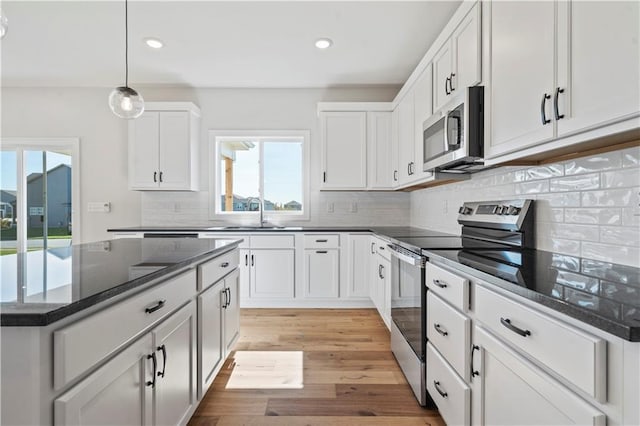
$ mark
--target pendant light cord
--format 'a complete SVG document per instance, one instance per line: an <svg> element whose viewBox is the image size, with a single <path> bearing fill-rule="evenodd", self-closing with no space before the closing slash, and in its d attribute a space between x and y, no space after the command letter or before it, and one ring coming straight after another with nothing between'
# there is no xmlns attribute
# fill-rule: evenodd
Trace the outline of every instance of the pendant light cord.
<svg viewBox="0 0 640 426"><path fill-rule="evenodd" d="M125 87L129 88L128 87L128 0L125 0L125 71Z"/></svg>

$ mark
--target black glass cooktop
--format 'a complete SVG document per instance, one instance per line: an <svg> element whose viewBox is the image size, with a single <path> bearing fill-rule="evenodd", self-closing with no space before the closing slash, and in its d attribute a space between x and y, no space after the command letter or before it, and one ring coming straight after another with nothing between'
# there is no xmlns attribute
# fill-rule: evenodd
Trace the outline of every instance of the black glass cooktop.
<svg viewBox="0 0 640 426"><path fill-rule="evenodd" d="M424 254L431 257L440 257L500 279L491 282L513 292L546 305L611 333L632 341L640 341L640 268L533 249L479 248L466 247L459 250L428 250Z"/></svg>

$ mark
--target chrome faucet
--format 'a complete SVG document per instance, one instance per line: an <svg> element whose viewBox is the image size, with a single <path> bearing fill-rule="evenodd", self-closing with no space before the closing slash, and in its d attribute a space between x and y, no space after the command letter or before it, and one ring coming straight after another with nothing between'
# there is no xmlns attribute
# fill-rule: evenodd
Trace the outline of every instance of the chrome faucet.
<svg viewBox="0 0 640 426"><path fill-rule="evenodd" d="M254 200L258 202L258 206L260 213L260 227L264 227L264 206L260 199L256 197L251 197L247 198L247 205L250 209L251 204Z"/></svg>

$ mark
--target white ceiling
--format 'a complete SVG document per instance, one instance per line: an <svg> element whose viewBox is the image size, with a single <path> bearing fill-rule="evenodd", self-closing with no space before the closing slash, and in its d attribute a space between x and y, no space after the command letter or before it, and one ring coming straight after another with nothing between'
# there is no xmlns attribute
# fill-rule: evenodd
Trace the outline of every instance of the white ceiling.
<svg viewBox="0 0 640 426"><path fill-rule="evenodd" d="M129 1L130 83L185 85L196 87L217 87L288 88L402 84L407 78L459 5L461 1L359 1L355 2L299 1L278 2L264 1ZM124 83L124 1L2 1L2 9L9 19L9 31L1 43L2 86L115 86ZM162 50L151 50L141 40L149 36L158 37L166 43ZM335 44L323 52L313 46L318 37L330 37Z"/></svg>

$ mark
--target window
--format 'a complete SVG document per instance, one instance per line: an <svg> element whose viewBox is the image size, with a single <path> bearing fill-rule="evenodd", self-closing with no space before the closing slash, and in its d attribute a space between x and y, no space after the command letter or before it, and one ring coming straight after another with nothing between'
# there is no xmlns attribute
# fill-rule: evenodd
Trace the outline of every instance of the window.
<svg viewBox="0 0 640 426"><path fill-rule="evenodd" d="M212 219L224 220L234 218L258 219L260 208L264 205L264 219L279 221L288 217L297 219L308 218L307 195L308 176L306 172L308 168L307 146L310 132L302 131L265 131L261 132L249 131L235 131L231 132L211 132L211 149L214 166L211 171L212 180L211 185L213 197L211 204Z"/></svg>
<svg viewBox="0 0 640 426"><path fill-rule="evenodd" d="M77 139L49 140L11 140L3 139L0 154L1 171L0 178L0 255L65 246L78 241L79 222L72 206L77 205L79 196L79 182L77 161L79 145Z"/></svg>

